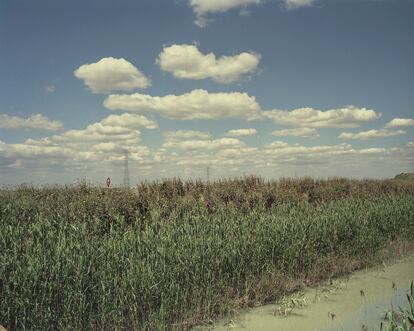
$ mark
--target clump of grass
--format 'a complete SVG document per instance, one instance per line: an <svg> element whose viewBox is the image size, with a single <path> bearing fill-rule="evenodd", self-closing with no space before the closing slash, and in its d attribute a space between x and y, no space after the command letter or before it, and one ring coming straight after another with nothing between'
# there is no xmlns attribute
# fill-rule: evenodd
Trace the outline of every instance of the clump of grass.
<svg viewBox="0 0 414 331"><path fill-rule="evenodd" d="M300 308L304 307L307 303L304 292L303 291L299 291L293 295L282 298L278 303L278 305L275 311L274 312L275 315L278 314L286 317L287 316L292 313L294 309Z"/></svg>
<svg viewBox="0 0 414 331"><path fill-rule="evenodd" d="M133 190L96 188L87 185L47 187L38 189L29 186L0 190L0 321L7 329L76 330L85 329L182 330L223 315L234 309L273 301L307 284L348 272L371 263L393 243L410 241L414 232L414 185L397 181L357 181L341 179L323 180L304 179L267 182L254 176L242 179L224 180L212 183L197 181L184 182L178 179L142 184Z"/></svg>
<svg viewBox="0 0 414 331"><path fill-rule="evenodd" d="M397 311L388 311L386 314L386 318L389 322L387 331L409 331L414 329L414 281L411 281L410 289L408 294L407 292L407 297L409 308L405 310L401 308Z"/></svg>

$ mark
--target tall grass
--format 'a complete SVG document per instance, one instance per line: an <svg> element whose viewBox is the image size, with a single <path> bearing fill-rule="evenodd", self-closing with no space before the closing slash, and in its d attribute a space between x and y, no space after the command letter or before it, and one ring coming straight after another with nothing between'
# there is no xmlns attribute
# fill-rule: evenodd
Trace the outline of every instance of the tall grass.
<svg viewBox="0 0 414 331"><path fill-rule="evenodd" d="M84 330L161 330L188 329L193 325L227 313L231 309L271 301L303 284L334 276L368 264L392 243L410 241L414 232L414 184L395 181L355 181L336 179L327 181L307 179L266 182L259 178L246 178L210 183L181 181L177 179L155 183L146 183L133 190L96 188L84 185L35 189L27 186L0 191L0 324L11 330Z"/></svg>

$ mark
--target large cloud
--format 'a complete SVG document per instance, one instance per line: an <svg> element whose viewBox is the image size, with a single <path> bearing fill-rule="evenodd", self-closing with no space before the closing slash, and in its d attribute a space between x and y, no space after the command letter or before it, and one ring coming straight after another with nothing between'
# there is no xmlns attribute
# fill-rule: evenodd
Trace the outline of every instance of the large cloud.
<svg viewBox="0 0 414 331"><path fill-rule="evenodd" d="M383 129L379 130L370 130L356 133L344 132L339 135L338 138L342 139L346 139L363 140L374 138L379 138L395 136L401 135L406 133L406 132L402 130L394 131L386 129Z"/></svg>
<svg viewBox="0 0 414 331"><path fill-rule="evenodd" d="M59 130L63 128L62 122L58 121L54 121L49 119L45 116L41 114L33 114L26 118L16 116L12 116L5 114L0 113L0 128L9 129L40 129L50 131L55 131Z"/></svg>
<svg viewBox="0 0 414 331"><path fill-rule="evenodd" d="M385 125L385 128L390 128L403 127L407 127L414 126L414 119L398 118L396 118L392 120Z"/></svg>
<svg viewBox="0 0 414 331"><path fill-rule="evenodd" d="M160 66L162 70L172 73L176 78L191 79L197 80L210 78L219 83L231 83L240 80L242 75L255 71L259 63L261 56L258 54L245 52L232 56L223 56L217 59L214 53L202 54L195 45L174 45L164 48L158 57L157 62Z"/></svg>
<svg viewBox="0 0 414 331"><path fill-rule="evenodd" d="M112 91L129 91L138 88L146 88L150 86L151 82L144 74L128 61L122 58L106 57L95 63L81 65L79 68L74 71L74 75L79 79L82 79L88 88L94 93L109 93Z"/></svg>
<svg viewBox="0 0 414 331"><path fill-rule="evenodd" d="M311 108L301 108L290 111L282 110L272 110L264 113L265 116L273 120L274 123L283 125L316 128L352 128L360 126L362 124L373 121L379 118L382 115L370 109L353 107L352 106L324 111Z"/></svg>
<svg viewBox="0 0 414 331"><path fill-rule="evenodd" d="M206 17L209 14L221 12L225 12L231 9L239 7L245 7L250 5L259 4L261 3L261 0L189 0L189 4L193 9L196 15L195 25L196 24L201 27L205 27L208 21Z"/></svg>
<svg viewBox="0 0 414 331"><path fill-rule="evenodd" d="M191 92L180 95L168 95L160 97L136 93L129 95L109 95L104 102L105 107L112 110L121 110L141 112L150 112L157 113L166 118L184 120L205 119L241 118L249 120L257 119L261 117L261 110L260 106L256 101L255 97L250 96L246 93L233 92L229 93L210 93L204 90L194 90Z"/></svg>
<svg viewBox="0 0 414 331"><path fill-rule="evenodd" d="M314 138L319 137L319 135L318 131L314 128L294 128L292 129L288 129L278 130L272 131L272 135L275 136L281 137L286 136L301 137L310 138Z"/></svg>

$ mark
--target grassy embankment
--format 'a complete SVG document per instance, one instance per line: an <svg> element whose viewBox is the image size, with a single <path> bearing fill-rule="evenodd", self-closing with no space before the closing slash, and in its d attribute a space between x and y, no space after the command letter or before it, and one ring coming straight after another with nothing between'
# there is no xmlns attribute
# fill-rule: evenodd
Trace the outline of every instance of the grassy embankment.
<svg viewBox="0 0 414 331"><path fill-rule="evenodd" d="M153 330L185 329L238 308L269 302L306 284L310 284L372 264L392 255L412 241L414 230L414 183L399 181L358 181L334 179L328 181L307 179L266 182L257 177L211 183L168 181L140 185L137 190L93 188L85 185L43 188L22 187L0 191L0 322L9 330L61 330L112 330L116 329Z"/></svg>

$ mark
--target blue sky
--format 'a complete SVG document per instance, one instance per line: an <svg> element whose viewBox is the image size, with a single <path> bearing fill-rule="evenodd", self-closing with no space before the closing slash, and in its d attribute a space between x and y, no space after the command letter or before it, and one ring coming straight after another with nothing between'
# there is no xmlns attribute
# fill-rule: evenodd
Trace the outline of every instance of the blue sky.
<svg viewBox="0 0 414 331"><path fill-rule="evenodd" d="M204 177L206 167L211 166L212 177L235 176L252 173L268 177L303 175L316 176L387 177L414 170L414 42L414 2L406 0L215 0L117 0L58 1L54 0L0 0L0 184L72 182L84 178L96 183L110 175L119 184L122 180L122 150L130 151L131 182L173 176Z"/></svg>

